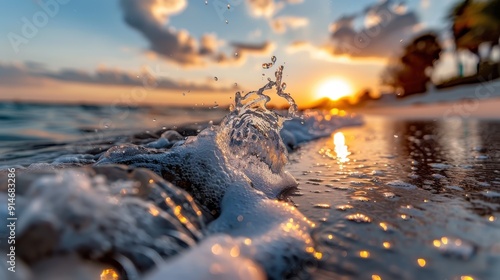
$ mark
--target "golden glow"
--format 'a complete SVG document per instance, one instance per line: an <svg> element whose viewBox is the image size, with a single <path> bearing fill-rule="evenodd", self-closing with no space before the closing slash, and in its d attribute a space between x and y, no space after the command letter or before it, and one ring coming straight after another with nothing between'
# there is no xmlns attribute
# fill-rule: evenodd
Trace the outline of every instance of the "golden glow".
<svg viewBox="0 0 500 280"><path fill-rule="evenodd" d="M387 249L390 249L391 247L391 243L389 242L383 242L383 247Z"/></svg>
<svg viewBox="0 0 500 280"><path fill-rule="evenodd" d="M117 273L114 269L104 269L101 274L100 277L101 280L118 280L119 278L118 274Z"/></svg>
<svg viewBox="0 0 500 280"><path fill-rule="evenodd" d="M417 261L419 266L421 267L425 267L426 265L426 260L422 258L419 258Z"/></svg>
<svg viewBox="0 0 500 280"><path fill-rule="evenodd" d="M366 258L370 257L370 253L367 251L360 251L359 255L360 255L361 258Z"/></svg>
<svg viewBox="0 0 500 280"><path fill-rule="evenodd" d="M382 222L379 224L381 228L385 231L389 230L388 229L388 227L386 223Z"/></svg>
<svg viewBox="0 0 500 280"><path fill-rule="evenodd" d="M346 81L340 78L334 78L329 80L328 80L320 85L317 90L317 97L322 98L326 97L332 100L337 100L343 97L351 95L353 92L352 86Z"/></svg>
<svg viewBox="0 0 500 280"><path fill-rule="evenodd" d="M433 243L434 246L438 248L441 246L441 242L438 240L434 240Z"/></svg>
<svg viewBox="0 0 500 280"><path fill-rule="evenodd" d="M382 278L378 275L372 275L372 280L382 280Z"/></svg>
<svg viewBox="0 0 500 280"><path fill-rule="evenodd" d="M464 280L473 280L475 279L471 276L461 276L461 278L459 279Z"/></svg>
<svg viewBox="0 0 500 280"><path fill-rule="evenodd" d="M493 216L491 216L487 219L491 222L495 221L495 217Z"/></svg>
<svg viewBox="0 0 500 280"><path fill-rule="evenodd" d="M155 206L151 206L149 209L149 213L154 216L158 216L160 212L159 211Z"/></svg>
<svg viewBox="0 0 500 280"><path fill-rule="evenodd" d="M438 248L442 246L443 245L447 245L449 241L450 240L446 237L442 237L441 239L437 239L433 241L433 246ZM456 240L455 241L455 245L460 246L462 243L463 242L459 239L458 239Z"/></svg>
<svg viewBox="0 0 500 280"><path fill-rule="evenodd" d="M222 253L223 250L220 244L214 244L211 248L211 250L214 255L218 255Z"/></svg>
<svg viewBox="0 0 500 280"><path fill-rule="evenodd" d="M315 258L319 260L322 259L322 253L320 252L315 252L314 255Z"/></svg>
<svg viewBox="0 0 500 280"><path fill-rule="evenodd" d="M230 255L235 258L239 256L240 254L240 250L238 246L234 246L230 251Z"/></svg>

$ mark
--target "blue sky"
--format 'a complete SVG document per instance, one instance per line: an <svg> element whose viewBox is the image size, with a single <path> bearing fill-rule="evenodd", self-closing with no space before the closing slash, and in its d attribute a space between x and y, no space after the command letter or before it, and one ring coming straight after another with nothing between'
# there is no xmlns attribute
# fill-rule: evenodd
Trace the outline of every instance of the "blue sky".
<svg viewBox="0 0 500 280"><path fill-rule="evenodd" d="M61 101L73 100L71 87L101 86L89 89L98 91L104 103L116 97L117 92L134 83L125 84L121 80L75 79L76 72L91 75L100 69L133 77L145 69L156 69L157 79L168 79L176 86L156 89L155 98L163 93L162 103L188 103L193 101L186 98L179 100L178 92L192 89L197 99L216 99L220 103L229 102L227 97L234 93L230 89L234 83L247 90L258 88L272 72L259 67L276 54L279 64L285 63L288 87L298 100L305 102L313 98L315 86L323 80L333 77L344 79L357 91L365 87L377 87L381 70L385 67L386 53L380 53L375 49L389 49L391 53L397 53L402 45L395 42L378 42L375 35L372 43L355 55L333 52L331 24L343 17L355 15L351 25L356 32L362 32L367 26L367 17L377 15L377 8L385 1L371 0L344 1L310 0L207 0L188 1L166 0L86 0L39 0L17 1L0 0L2 15L0 19L0 66L7 69L0 73L0 99L10 98ZM446 30L445 14L454 1L409 0L405 2L405 9L392 14L397 19L404 14L414 16L416 20L401 28L386 31L403 40L426 29ZM48 2L59 9L26 43L20 44L16 54L12 42L12 34L23 36L23 18L33 21L33 16L45 11L42 6ZM209 51L202 49L202 39L206 34ZM400 1L390 1L391 14ZM233 56L239 47L240 57ZM69 68L72 74L60 73ZM156 102L151 97L144 102ZM22 83L24 79L34 82L30 83ZM226 56L223 63L219 55ZM451 67L449 62L443 71ZM224 8L230 2L230 9ZM52 94L56 89L62 92Z"/></svg>

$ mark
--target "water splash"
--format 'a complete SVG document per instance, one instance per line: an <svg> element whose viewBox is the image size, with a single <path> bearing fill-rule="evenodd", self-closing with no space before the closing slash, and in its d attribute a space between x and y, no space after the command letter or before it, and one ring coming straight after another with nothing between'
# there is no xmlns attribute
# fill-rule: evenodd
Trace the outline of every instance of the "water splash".
<svg viewBox="0 0 500 280"><path fill-rule="evenodd" d="M249 157L256 158L268 165L271 170L275 173L282 172L287 161L287 150L281 138L280 133L284 122L296 116L297 112L297 106L294 100L289 93L284 92L282 78L284 67L280 65L275 73L276 81L268 79L268 83L257 91L252 91L242 96L241 92L237 92L235 98L235 104L226 118L222 122L218 134L220 143L225 146L238 158L244 158ZM264 92L273 88L275 86L277 95L285 99L289 105L288 114L283 116L274 111L270 110L265 106L272 99L267 95Z"/></svg>
<svg viewBox="0 0 500 280"><path fill-rule="evenodd" d="M49 226L50 230L64 235L43 235L53 246L40 251L27 248L20 251L35 254L34 259L60 252L75 252L92 259L114 254L113 259L120 264L126 275L137 275L133 267L146 270L203 239L193 255L213 254L212 247L221 247L220 252L227 251L230 258L243 258L261 266L270 278L280 279L309 257L321 258L322 254L314 250L309 232L315 226L293 206L277 200L283 192L296 186L297 182L284 168L287 163L287 147L293 147L299 143L325 136L343 123L319 121L312 115L302 118L297 116L297 106L290 94L285 92L286 84L282 81L284 66L278 66L275 73L275 80L269 78L266 84L258 90L245 94L237 93L232 109L219 126L212 124L205 129L197 128L198 135L185 138L174 131L166 131L155 141L138 145L126 143L110 148L100 156L95 166L82 175L67 174L55 169L52 178L41 180L38 194L25 197L32 205L25 210L20 235L24 241L31 240L29 233L32 228ZM285 99L289 105L288 112L281 114L266 108L270 98L265 92L274 88L278 96ZM185 259L184 272L193 276L191 259ZM99 183L100 172L101 168L108 168L107 180ZM210 269L216 260L209 257L195 260L206 263ZM119 172L115 170L107 164L120 164L128 166ZM63 160L72 163L82 161L79 155ZM166 267L165 276L178 270L177 266ZM141 167L149 169L146 173L134 171ZM133 187L132 181L139 182L140 187ZM84 220L84 224L75 224L74 220ZM208 239L204 239L205 234L212 234ZM207 275L204 270L198 275ZM211 222L205 229L205 222Z"/></svg>

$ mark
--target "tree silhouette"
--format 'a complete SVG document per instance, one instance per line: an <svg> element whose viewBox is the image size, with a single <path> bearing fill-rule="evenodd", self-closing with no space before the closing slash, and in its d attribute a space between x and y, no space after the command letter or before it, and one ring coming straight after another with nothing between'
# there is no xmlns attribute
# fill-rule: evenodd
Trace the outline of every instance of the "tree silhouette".
<svg viewBox="0 0 500 280"><path fill-rule="evenodd" d="M399 96L405 96L417 93L421 93L427 90L427 84L430 80L430 76L435 63L440 57L442 50L437 37L434 33L427 33L416 38L404 48L403 54L396 63L390 63L382 75L382 83L391 86L396 89Z"/></svg>
<svg viewBox="0 0 500 280"><path fill-rule="evenodd" d="M482 44L487 43L488 51L486 58L490 59L492 48L499 45L500 29L500 0L462 0L453 6L448 16L452 24L451 30L453 35L457 53L460 50L467 50L474 54L478 59L477 69L479 72L479 67L482 62L482 57L480 56L479 49ZM461 68L461 63L457 56L458 63Z"/></svg>

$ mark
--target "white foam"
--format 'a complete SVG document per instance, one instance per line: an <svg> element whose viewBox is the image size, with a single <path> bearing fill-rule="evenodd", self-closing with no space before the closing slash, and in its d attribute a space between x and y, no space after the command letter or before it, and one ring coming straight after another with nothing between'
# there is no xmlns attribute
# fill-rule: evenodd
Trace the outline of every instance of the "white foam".
<svg viewBox="0 0 500 280"><path fill-rule="evenodd" d="M281 193L297 185L296 181L285 169L287 162L287 150L304 142L327 136L340 127L361 124L359 117L335 117L318 112L307 112L301 117L295 116L296 105L288 94L283 91L280 67L276 73L277 82L271 81L257 92L251 92L243 96L237 93L235 107L218 126L212 126L202 131L197 136L184 139L175 132L165 132L159 140L143 145L125 144L111 148L100 157L97 166L113 163L147 168L189 192L201 206L217 217L208 227L208 238L187 253L164 262L155 260L160 267L147 279L230 279L265 278L262 271L269 277L279 279L292 270L298 268L301 262L312 256L321 259L321 253L315 251L309 234L314 225L292 206L277 200ZM194 245L195 237L202 236L196 229L187 229L181 218L172 216L152 203L133 196L122 196L134 188L132 180L122 180L119 184L110 183L100 176L90 176L82 172L58 170L55 175L39 178L26 196L31 202L19 226L21 232L27 230L38 221L48 221L61 235L54 251L59 252L86 250L91 252L94 258L113 250L122 255L137 249L153 260L156 253L150 253L152 247L157 251L181 252L180 243ZM290 104L289 116L283 116L265 107L270 98L262 92L276 86L278 95L285 98ZM57 159L54 163L80 163L91 158L85 155L71 155ZM169 226L166 231L157 228L156 219L163 219ZM186 198L189 208L197 208L182 191L178 196ZM53 165L35 165L31 168L46 168ZM154 181L167 184L159 176ZM164 241L161 237L174 237Z"/></svg>

